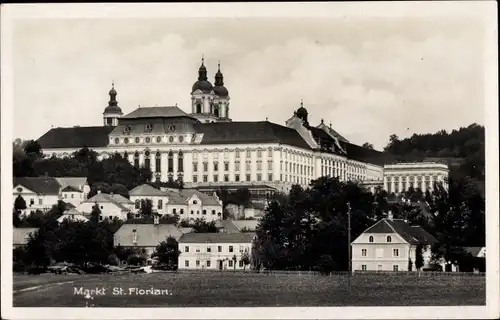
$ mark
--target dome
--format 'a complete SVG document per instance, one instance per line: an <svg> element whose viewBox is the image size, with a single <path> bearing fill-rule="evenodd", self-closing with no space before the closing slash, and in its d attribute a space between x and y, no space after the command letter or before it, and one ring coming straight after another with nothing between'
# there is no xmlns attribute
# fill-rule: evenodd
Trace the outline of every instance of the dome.
<svg viewBox="0 0 500 320"><path fill-rule="evenodd" d="M213 89L214 93L219 97L224 98L228 97L228 91L226 87L222 86L214 86Z"/></svg>
<svg viewBox="0 0 500 320"><path fill-rule="evenodd" d="M122 112L121 108L117 106L111 105L112 106L107 106L104 111L104 113L109 113L122 114Z"/></svg>
<svg viewBox="0 0 500 320"><path fill-rule="evenodd" d="M298 117L304 120L305 119L307 119L308 112L307 111L302 105L296 112L297 117Z"/></svg>
<svg viewBox="0 0 500 320"><path fill-rule="evenodd" d="M207 80L199 80L195 82L192 87L192 93L193 93L198 90L200 90L204 93L208 93L212 91L213 87L211 83Z"/></svg>
<svg viewBox="0 0 500 320"><path fill-rule="evenodd" d="M117 93L117 92L114 88L114 84L112 88L109 92L109 94L110 96L115 95L116 97Z"/></svg>

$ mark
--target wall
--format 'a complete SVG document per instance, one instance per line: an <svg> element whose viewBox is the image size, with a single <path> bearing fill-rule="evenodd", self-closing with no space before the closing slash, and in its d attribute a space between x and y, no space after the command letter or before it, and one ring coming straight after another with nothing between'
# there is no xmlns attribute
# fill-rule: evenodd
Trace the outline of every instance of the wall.
<svg viewBox="0 0 500 320"><path fill-rule="evenodd" d="M85 198L84 197L84 193L80 192L62 192L62 196L61 199L65 202L73 204L75 207L77 206L81 203L87 199Z"/></svg>
<svg viewBox="0 0 500 320"><path fill-rule="evenodd" d="M219 268L217 260L231 259L235 255L237 256L236 267L237 270L243 270L245 266L240 266L240 262L242 254L246 249L249 255L251 254L251 243L212 243L208 244L204 243L181 243L179 245L179 249L181 253L179 257L179 269L209 269L218 270ZM235 265L231 266L229 261L223 261L223 269L233 270ZM222 252L218 252L218 246L222 246ZM233 245L233 252L229 252L229 247ZM211 253L207 252L207 247L211 247ZM186 252L185 247L189 246L189 252ZM186 266L186 261L189 261L189 266ZM199 266L196 265L196 261L199 261ZM211 262L209 267L207 261ZM245 267L248 269L249 265Z"/></svg>
<svg viewBox="0 0 500 320"><path fill-rule="evenodd" d="M23 212L28 215L32 211L40 210L47 211L51 209L53 205L56 205L60 199L60 195L39 195L30 190L27 189L21 186L22 190L20 193L17 189L20 186L15 186L13 193L12 204L14 205L15 200L20 194L26 202L27 209Z"/></svg>
<svg viewBox="0 0 500 320"><path fill-rule="evenodd" d="M367 265L367 271L393 271L393 265L398 265L398 270L403 271L408 270L408 260L410 256L414 265L415 258L414 253L410 253L410 245L403 240L399 235L394 233L390 234L362 234L352 245L352 270L362 270L362 265ZM393 250L398 248L399 252L399 257L393 256ZM374 237L374 242L370 244L369 239L370 235ZM391 236L391 242L387 244L386 240L387 236ZM362 249L366 249L367 253L366 256L362 256Z"/></svg>

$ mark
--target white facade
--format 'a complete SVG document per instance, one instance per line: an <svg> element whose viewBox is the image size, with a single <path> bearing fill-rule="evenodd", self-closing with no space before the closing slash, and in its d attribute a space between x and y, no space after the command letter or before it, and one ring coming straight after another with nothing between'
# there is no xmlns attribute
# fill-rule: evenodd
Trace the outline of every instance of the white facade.
<svg viewBox="0 0 500 320"><path fill-rule="evenodd" d="M73 191L62 191L61 194L61 200L67 203L71 203L72 204L76 207L77 206L81 203L86 200L86 199L83 192Z"/></svg>
<svg viewBox="0 0 500 320"><path fill-rule="evenodd" d="M249 269L249 265L244 265L241 258L245 253L249 255L251 254L251 243L189 243L179 242L179 249L181 253L179 256L178 265L179 269L195 269L232 270L235 268L238 270ZM236 262L234 262L233 258L236 254Z"/></svg>
<svg viewBox="0 0 500 320"><path fill-rule="evenodd" d="M99 191L97 195L83 202L75 208L79 212L85 214L90 215L93 209L96 204L101 211L100 220L117 218L123 220L127 220L127 213L132 212L134 204L130 201L118 201L113 198L124 198L118 195L112 195L104 194Z"/></svg>
<svg viewBox="0 0 500 320"><path fill-rule="evenodd" d="M432 190L435 183L442 183L447 190L448 186L449 167L445 164L430 162L423 162L421 163L403 163L388 165L384 165L384 178L383 185L384 189L390 193L398 193L406 191L412 186L416 189L419 188L424 192Z"/></svg>
<svg viewBox="0 0 500 320"><path fill-rule="evenodd" d="M57 204L60 199L59 194L39 194L21 185L16 185L13 189L13 204L19 195L25 200L27 209L22 214L28 214L37 210L40 210L45 212L51 209L55 205Z"/></svg>

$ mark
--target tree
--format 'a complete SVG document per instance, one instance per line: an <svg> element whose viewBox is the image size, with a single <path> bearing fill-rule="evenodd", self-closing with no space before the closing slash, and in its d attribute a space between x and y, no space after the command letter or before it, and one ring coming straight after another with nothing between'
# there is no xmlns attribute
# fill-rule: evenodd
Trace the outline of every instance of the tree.
<svg viewBox="0 0 500 320"><path fill-rule="evenodd" d="M19 212L26 209L27 207L26 202L22 196L20 195L18 195L15 200L14 203L14 208L16 212Z"/></svg>
<svg viewBox="0 0 500 320"><path fill-rule="evenodd" d="M141 202L140 212L141 216L146 217L152 217L153 213L153 209L152 202L150 199L142 199Z"/></svg>
<svg viewBox="0 0 500 320"><path fill-rule="evenodd" d="M231 259L233 261L233 265L234 271L236 271L236 267L237 257L235 253Z"/></svg>
<svg viewBox="0 0 500 320"><path fill-rule="evenodd" d="M373 144L371 144L367 142L366 142L361 146L364 148L373 150L374 148Z"/></svg>
<svg viewBox="0 0 500 320"><path fill-rule="evenodd" d="M99 223L101 215L101 211L98 204L97 203L93 206L90 217L90 222L94 224L95 224Z"/></svg>
<svg viewBox="0 0 500 320"><path fill-rule="evenodd" d="M215 221L207 222L202 218L198 218L194 220L195 221L189 223L188 226L193 228L193 232L198 233L217 233L218 231L216 226Z"/></svg>
<svg viewBox="0 0 500 320"><path fill-rule="evenodd" d="M21 226L22 220L21 220L19 212L17 210L13 210L13 227L15 227L16 228Z"/></svg>
<svg viewBox="0 0 500 320"><path fill-rule="evenodd" d="M178 248L178 243L176 239L170 236L166 240L161 242L156 248L155 252L153 253L153 257L157 257L159 262L171 266L176 270L178 266L178 258L181 253Z"/></svg>
<svg viewBox="0 0 500 320"><path fill-rule="evenodd" d="M244 271L248 265L249 265L251 261L250 260L250 256L248 252L244 252L241 257L241 260L244 265Z"/></svg>
<svg viewBox="0 0 500 320"><path fill-rule="evenodd" d="M421 268L422 268L424 264L423 255L423 247L422 245L418 245L416 248L415 266L415 267L419 272Z"/></svg>
<svg viewBox="0 0 500 320"><path fill-rule="evenodd" d="M410 257L408 260L408 271L412 271L413 265L413 263Z"/></svg>
<svg viewBox="0 0 500 320"><path fill-rule="evenodd" d="M24 254L26 264L35 266L36 267L45 267L49 265L51 260L46 244L46 239L44 234L40 230L31 235L30 233L28 241L25 248L25 256Z"/></svg>

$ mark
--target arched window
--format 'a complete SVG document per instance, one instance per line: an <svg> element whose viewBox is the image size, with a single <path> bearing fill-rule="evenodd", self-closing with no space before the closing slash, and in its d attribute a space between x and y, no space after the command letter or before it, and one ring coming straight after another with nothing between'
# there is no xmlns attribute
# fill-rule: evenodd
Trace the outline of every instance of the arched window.
<svg viewBox="0 0 500 320"><path fill-rule="evenodd" d="M386 240L389 244L390 242L391 244L392 240L391 236L387 236Z"/></svg>
<svg viewBox="0 0 500 320"><path fill-rule="evenodd" d="M150 155L150 151L148 150L146 150L144 154L145 155L144 164L145 168L148 168L149 169L151 164Z"/></svg>
<svg viewBox="0 0 500 320"><path fill-rule="evenodd" d="M374 240L373 236L370 236L369 238L369 242L372 243L374 242Z"/></svg>
<svg viewBox="0 0 500 320"><path fill-rule="evenodd" d="M219 117L219 112L220 114L219 109L219 108L220 107L216 106L214 112L215 117Z"/></svg>
<svg viewBox="0 0 500 320"><path fill-rule="evenodd" d="M200 114L201 112L202 114L202 107L200 103L197 103L196 106L196 113Z"/></svg>
<svg viewBox="0 0 500 320"><path fill-rule="evenodd" d="M135 167L139 167L140 166L139 161L139 152L136 151L134 155L134 165Z"/></svg>
<svg viewBox="0 0 500 320"><path fill-rule="evenodd" d="M181 151L179 151L178 156L178 172L183 172L183 152Z"/></svg>
<svg viewBox="0 0 500 320"><path fill-rule="evenodd" d="M169 151L168 156L168 172L173 172L173 166L174 168L173 161L173 152L171 151Z"/></svg>
<svg viewBox="0 0 500 320"><path fill-rule="evenodd" d="M159 173L160 171L161 173L161 154L158 150L155 157L156 162L155 163L155 171Z"/></svg>
<svg viewBox="0 0 500 320"><path fill-rule="evenodd" d="M210 112L211 114L214 113L214 106L212 102L210 104Z"/></svg>

